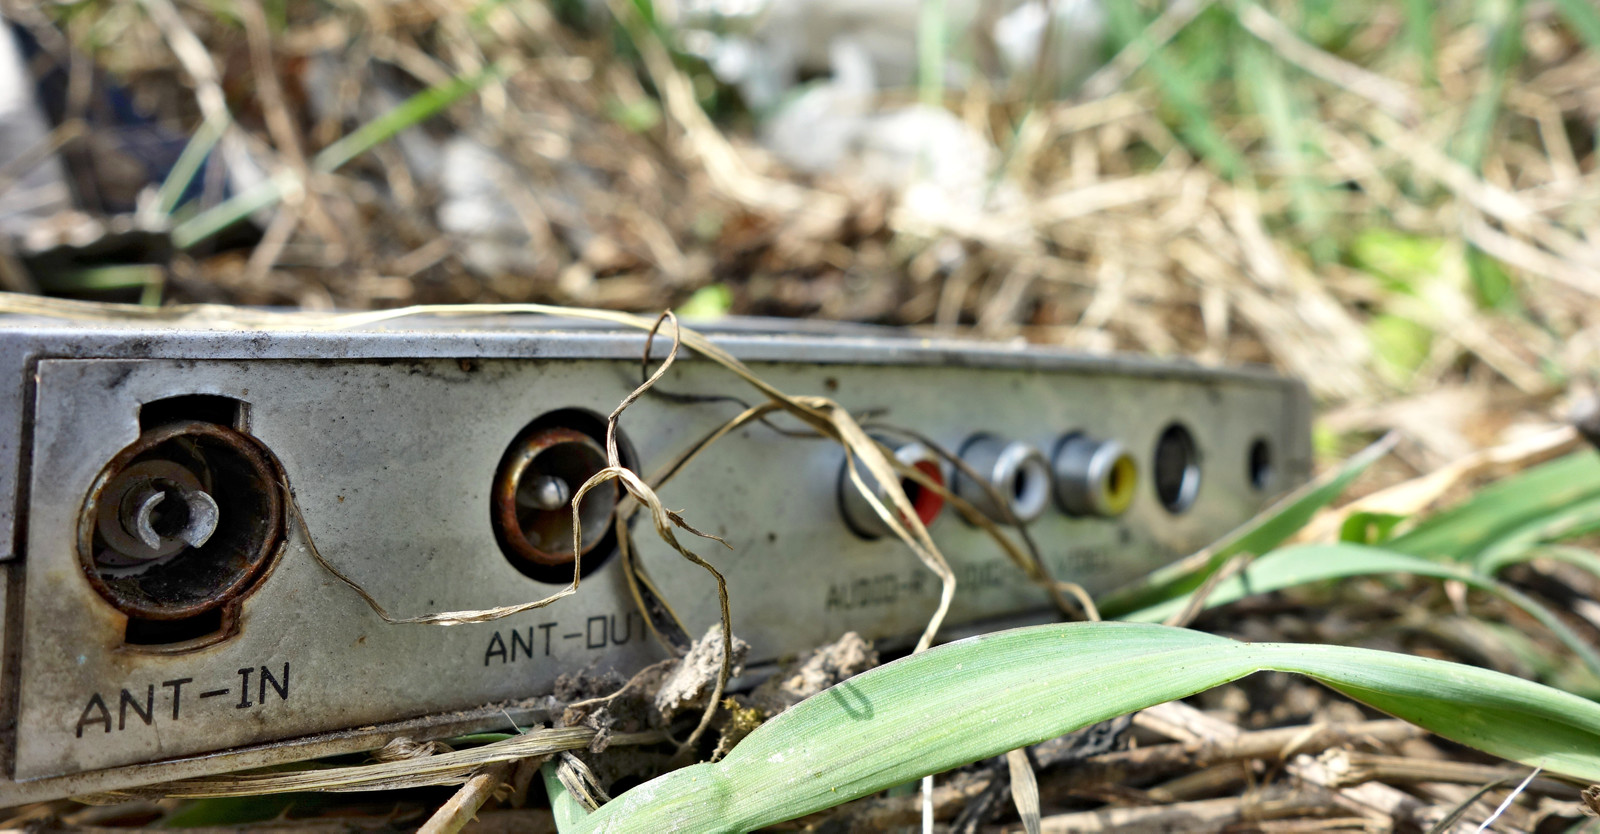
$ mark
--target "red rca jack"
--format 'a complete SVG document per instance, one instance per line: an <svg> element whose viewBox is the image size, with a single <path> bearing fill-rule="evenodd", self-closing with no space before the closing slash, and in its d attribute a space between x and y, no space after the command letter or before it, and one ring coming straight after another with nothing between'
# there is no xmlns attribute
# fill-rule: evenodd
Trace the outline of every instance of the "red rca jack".
<svg viewBox="0 0 1600 834"><path fill-rule="evenodd" d="M839 481L839 495L841 512L849 528L862 538L875 539L891 534L891 529L851 479L847 462L841 469ZM894 448L893 456L899 462L922 473L931 481L942 487L947 483L943 463L933 451L923 444L913 442ZM908 477L900 479L900 486L908 498L917 517L925 527L932 524L944 509L944 496ZM894 506L886 488L857 461L857 469L861 478L885 507L894 512Z"/></svg>
<svg viewBox="0 0 1600 834"><path fill-rule="evenodd" d="M961 460L985 482L978 483L961 471L956 478L956 494L973 505L991 519L999 523L1029 523L1039 518L1047 507L1052 489L1049 462L1037 447L1021 441L1011 441L985 434L972 438L962 449Z"/></svg>
<svg viewBox="0 0 1600 834"><path fill-rule="evenodd" d="M1099 440L1082 433L1074 433L1066 436L1057 447L1052 466L1058 504L1069 515L1114 518L1126 512L1132 504L1138 486L1138 468L1133 458L1120 443L1114 440Z"/></svg>

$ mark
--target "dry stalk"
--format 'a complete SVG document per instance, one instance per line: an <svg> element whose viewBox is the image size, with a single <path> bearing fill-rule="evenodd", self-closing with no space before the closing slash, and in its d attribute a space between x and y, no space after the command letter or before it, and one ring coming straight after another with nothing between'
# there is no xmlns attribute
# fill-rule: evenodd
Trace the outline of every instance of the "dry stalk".
<svg viewBox="0 0 1600 834"><path fill-rule="evenodd" d="M462 784L486 766L549 755L588 747L597 732L589 727L562 727L531 730L510 738L477 747L372 764L293 771L229 774L175 781L103 793L81 799L101 804L144 798L177 797L188 798L235 797L310 791L340 792L401 789L420 786ZM621 733L610 736L610 744L654 744L666 739L664 733L654 731L641 733Z"/></svg>
<svg viewBox="0 0 1600 834"><path fill-rule="evenodd" d="M473 775L465 784L418 829L418 834L454 834L474 818L477 812L496 790L510 776L513 766L512 762L500 762L488 766Z"/></svg>

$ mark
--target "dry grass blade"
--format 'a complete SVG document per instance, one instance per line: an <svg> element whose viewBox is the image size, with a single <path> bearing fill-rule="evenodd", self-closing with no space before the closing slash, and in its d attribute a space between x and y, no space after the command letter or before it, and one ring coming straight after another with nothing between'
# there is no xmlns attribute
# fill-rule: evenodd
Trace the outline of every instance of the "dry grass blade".
<svg viewBox="0 0 1600 834"><path fill-rule="evenodd" d="M1572 451L1582 443L1578 433L1573 427L1558 427L1471 454L1426 474L1380 490L1335 509L1324 509L1293 537L1293 542L1315 542L1335 540L1341 527L1351 516L1361 513L1372 513L1411 516L1432 507L1454 487L1463 481L1493 470L1519 470Z"/></svg>
<svg viewBox="0 0 1600 834"><path fill-rule="evenodd" d="M557 777L567 792L587 811L591 812L606 802L610 802L610 797L602 787L599 780L589 766L571 752L564 751L557 756L559 762L556 768Z"/></svg>
<svg viewBox="0 0 1600 834"><path fill-rule="evenodd" d="M511 762L500 762L486 767L471 777L454 796L436 811L418 830L417 834L454 834L474 818L478 810L510 775L513 766Z"/></svg>
<svg viewBox="0 0 1600 834"><path fill-rule="evenodd" d="M588 479L572 497L574 570L573 589L577 587L582 533L581 504L588 492L613 478L621 482L629 495L650 513L657 535L687 560L709 572L717 583L722 631L722 658L716 683L700 722L679 748L680 755L692 750L709 725L722 698L732 667L732 626L726 579L716 568L679 542L672 528L679 527L695 535L729 545L719 537L696 530L675 513L666 509L655 491L634 472L622 465L617 438L618 422L624 410L658 382L671 367L678 353L682 331L674 315L668 312L659 316L649 331L652 338L663 321L672 321L674 336L671 350L659 368L627 396L608 417L606 436L607 466Z"/></svg>
<svg viewBox="0 0 1600 834"><path fill-rule="evenodd" d="M1120 89L1134 73L1146 63L1154 52L1160 49L1197 16L1211 5L1210 0L1180 0L1169 5L1156 20L1148 26L1142 36L1129 44L1084 83L1081 98L1088 100L1103 99Z"/></svg>
<svg viewBox="0 0 1600 834"><path fill-rule="evenodd" d="M1040 797L1037 781L1025 749L1015 749L1005 754L1011 782L1011 793L1019 815L1027 834L1040 834L1041 816Z"/></svg>
<svg viewBox="0 0 1600 834"><path fill-rule="evenodd" d="M451 626L492 621L526 611L544 607L577 591L578 575L576 570L571 584L553 594L535 601L486 609L437 612L412 616L395 616L362 586L331 563L320 551L310 531L303 513L286 483L280 483L286 505L300 532L306 549L322 568L351 589L385 622L392 625L428 625Z"/></svg>
<svg viewBox="0 0 1600 834"><path fill-rule="evenodd" d="M1247 553L1240 553L1234 555L1218 569L1209 575L1188 599L1185 605L1163 621L1163 625L1178 627L1186 627L1205 609L1207 601L1222 582L1233 577L1248 566L1253 556Z"/></svg>
<svg viewBox="0 0 1600 834"><path fill-rule="evenodd" d="M532 731L478 747L373 764L282 772L244 773L182 780L100 794L86 799L102 802L117 802L146 797L235 797L313 791L337 792L379 790L464 783L486 766L584 748L592 741L597 731L586 726L531 730ZM656 743L665 737L660 732L613 735L611 744Z"/></svg>
<svg viewBox="0 0 1600 834"><path fill-rule="evenodd" d="M1391 116L1405 123L1414 123L1419 116L1419 106L1409 91L1392 80L1340 59L1304 41L1277 18L1254 3L1243 3L1236 16L1243 27L1272 48L1283 58L1310 73L1366 99Z"/></svg>

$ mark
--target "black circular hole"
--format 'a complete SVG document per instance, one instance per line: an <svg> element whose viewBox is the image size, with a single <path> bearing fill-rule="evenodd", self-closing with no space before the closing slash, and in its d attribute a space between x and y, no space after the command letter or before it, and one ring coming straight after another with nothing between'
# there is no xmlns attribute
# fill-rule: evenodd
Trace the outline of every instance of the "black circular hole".
<svg viewBox="0 0 1600 834"><path fill-rule="evenodd" d="M1182 424L1172 423L1162 432L1157 441L1153 461L1153 481L1160 503L1170 512L1176 514L1188 510L1193 504L1199 489L1201 472L1197 447L1192 435Z"/></svg>
<svg viewBox="0 0 1600 834"><path fill-rule="evenodd" d="M1265 439L1256 439L1250 447L1248 462L1248 473L1250 482L1256 490L1263 491L1270 487L1274 479L1274 471L1271 446Z"/></svg>

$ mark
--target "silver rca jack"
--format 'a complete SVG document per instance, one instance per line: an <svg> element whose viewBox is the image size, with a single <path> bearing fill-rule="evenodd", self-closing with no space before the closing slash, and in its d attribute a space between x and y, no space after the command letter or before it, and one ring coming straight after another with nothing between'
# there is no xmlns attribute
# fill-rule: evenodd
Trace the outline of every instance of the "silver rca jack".
<svg viewBox="0 0 1600 834"><path fill-rule="evenodd" d="M1137 490L1138 469L1134 460L1121 444L1114 440L1098 440L1080 432L1065 437L1057 447L1052 466L1058 504L1065 513L1076 516L1118 517L1129 510Z"/></svg>
<svg viewBox="0 0 1600 834"><path fill-rule="evenodd" d="M1045 456L1036 446L1020 441L1010 441L990 435L980 435L968 441L961 453L961 460L984 481L980 485L961 471L956 478L956 494L973 505L991 519L1000 523L1029 523L1040 517L1049 503L1051 490L1050 466ZM996 503L996 498L1005 502L1004 506Z"/></svg>
<svg viewBox="0 0 1600 834"><path fill-rule="evenodd" d="M850 478L848 460L841 468L839 480L839 501L841 512L849 528L859 536L869 539L881 538L892 532L889 526ZM898 462L923 474L932 482L942 487L947 483L943 461L925 444L913 442L894 448L893 456ZM932 524L944 508L945 497L909 477L901 477L900 484L918 518L925 527ZM862 480L889 512L896 512L888 489L857 461L857 470Z"/></svg>

